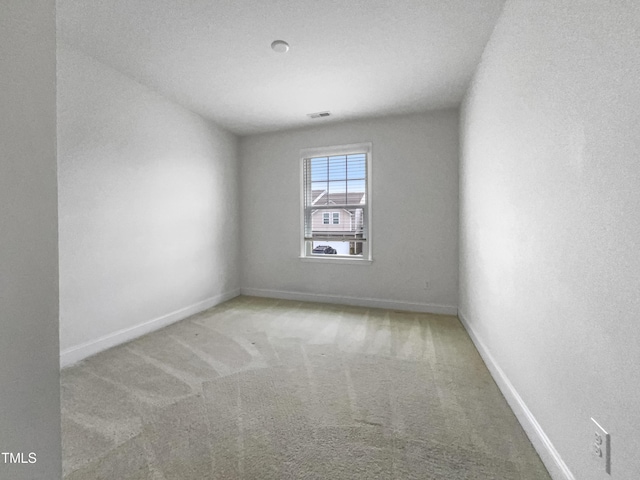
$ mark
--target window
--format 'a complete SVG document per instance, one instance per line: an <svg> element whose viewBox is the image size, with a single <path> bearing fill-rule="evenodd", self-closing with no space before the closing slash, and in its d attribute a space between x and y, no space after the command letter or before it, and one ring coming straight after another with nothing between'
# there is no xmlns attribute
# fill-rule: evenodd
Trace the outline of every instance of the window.
<svg viewBox="0 0 640 480"><path fill-rule="evenodd" d="M323 225L329 225L330 223L330 218L332 218L331 224L335 225L340 224L340 213L338 212L324 212L323 215Z"/></svg>
<svg viewBox="0 0 640 480"><path fill-rule="evenodd" d="M322 148L306 149L301 152L302 177L302 217L301 254L302 258L326 259L334 261L342 259L361 260L371 260L371 217L370 213L371 197L370 187L371 181L371 144L359 144Z"/></svg>

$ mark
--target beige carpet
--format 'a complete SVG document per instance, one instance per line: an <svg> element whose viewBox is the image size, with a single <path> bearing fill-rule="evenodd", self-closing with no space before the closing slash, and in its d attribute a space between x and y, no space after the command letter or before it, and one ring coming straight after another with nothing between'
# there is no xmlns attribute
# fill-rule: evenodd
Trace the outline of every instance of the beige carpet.
<svg viewBox="0 0 640 480"><path fill-rule="evenodd" d="M100 354L62 371L63 458L65 479L108 480L307 479L337 480L344 479L464 479L537 480L550 478L456 317L243 297L238 298L128 344Z"/></svg>

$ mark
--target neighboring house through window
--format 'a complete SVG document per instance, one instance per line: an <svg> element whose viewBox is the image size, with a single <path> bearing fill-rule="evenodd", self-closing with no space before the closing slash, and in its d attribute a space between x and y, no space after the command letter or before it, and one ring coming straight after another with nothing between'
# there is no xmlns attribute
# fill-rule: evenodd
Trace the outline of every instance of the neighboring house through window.
<svg viewBox="0 0 640 480"><path fill-rule="evenodd" d="M334 259L347 258L362 260L371 260L371 215L370 211L371 157L371 143L320 148L306 149L301 152L302 170L302 217L301 256L306 257ZM331 255L317 252L331 252Z"/></svg>
<svg viewBox="0 0 640 480"><path fill-rule="evenodd" d="M325 225L329 225L330 223L336 225L340 224L340 213L338 212L324 212L323 215L323 224ZM331 223L330 219L332 219Z"/></svg>

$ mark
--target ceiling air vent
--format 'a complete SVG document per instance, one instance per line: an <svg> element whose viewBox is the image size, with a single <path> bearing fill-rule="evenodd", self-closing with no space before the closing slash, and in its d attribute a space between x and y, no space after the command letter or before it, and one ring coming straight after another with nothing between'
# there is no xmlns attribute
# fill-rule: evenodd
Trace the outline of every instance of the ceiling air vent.
<svg viewBox="0 0 640 480"><path fill-rule="evenodd" d="M330 112L326 111L322 112L319 112L307 114L307 116L313 119L318 118L327 117L331 115Z"/></svg>

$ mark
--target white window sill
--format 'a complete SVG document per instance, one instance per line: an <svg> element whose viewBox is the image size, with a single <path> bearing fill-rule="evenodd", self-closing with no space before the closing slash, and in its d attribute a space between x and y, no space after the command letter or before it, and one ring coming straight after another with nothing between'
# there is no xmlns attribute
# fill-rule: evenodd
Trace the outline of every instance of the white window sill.
<svg viewBox="0 0 640 480"><path fill-rule="evenodd" d="M316 256L299 256L300 260L304 262L317 263L347 264L364 266L365 265L370 265L372 262L372 260L364 258L355 258L346 256L332 255L318 255Z"/></svg>

